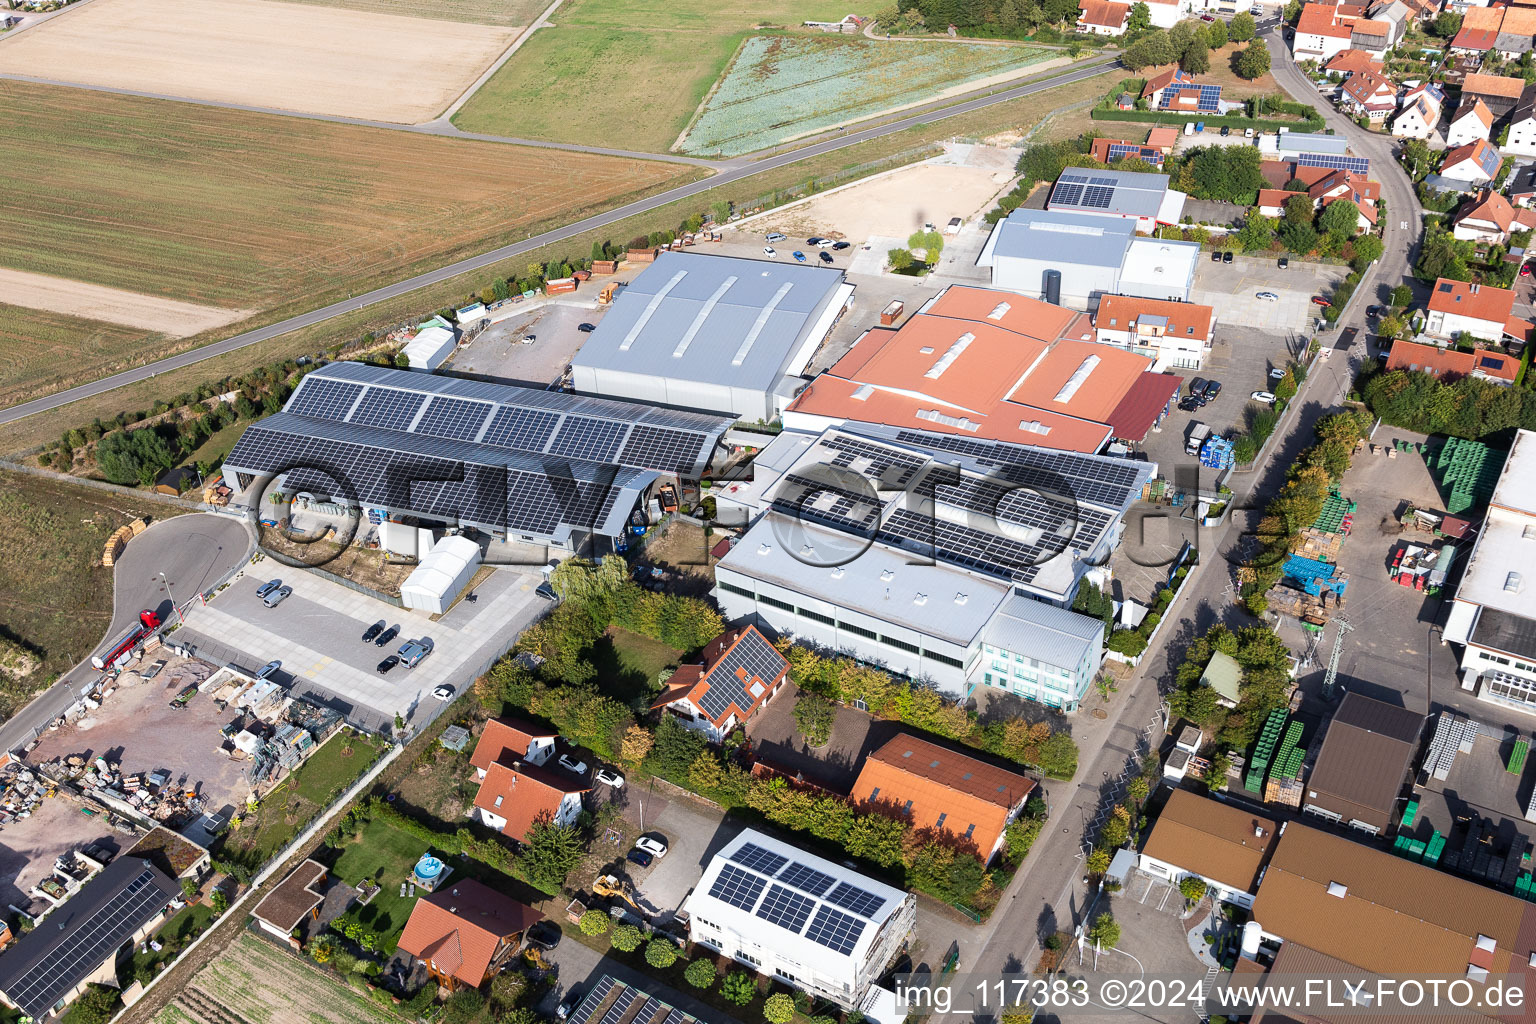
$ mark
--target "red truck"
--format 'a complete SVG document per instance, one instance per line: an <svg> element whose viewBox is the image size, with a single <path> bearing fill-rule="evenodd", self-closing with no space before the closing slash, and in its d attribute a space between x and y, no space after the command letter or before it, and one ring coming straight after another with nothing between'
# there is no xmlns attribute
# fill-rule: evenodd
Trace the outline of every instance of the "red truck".
<svg viewBox="0 0 1536 1024"><path fill-rule="evenodd" d="M123 634L101 655L92 657L91 665L98 670L103 670L116 665L158 630L161 624L160 618L152 611L147 609L140 612L138 625L132 627Z"/></svg>

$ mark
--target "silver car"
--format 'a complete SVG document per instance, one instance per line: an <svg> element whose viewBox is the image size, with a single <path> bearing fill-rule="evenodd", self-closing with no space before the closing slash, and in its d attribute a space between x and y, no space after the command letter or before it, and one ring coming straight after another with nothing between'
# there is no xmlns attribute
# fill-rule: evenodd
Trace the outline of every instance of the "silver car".
<svg viewBox="0 0 1536 1024"><path fill-rule="evenodd" d="M274 608L292 594L292 587L284 585L269 593L264 597L263 602L267 608Z"/></svg>

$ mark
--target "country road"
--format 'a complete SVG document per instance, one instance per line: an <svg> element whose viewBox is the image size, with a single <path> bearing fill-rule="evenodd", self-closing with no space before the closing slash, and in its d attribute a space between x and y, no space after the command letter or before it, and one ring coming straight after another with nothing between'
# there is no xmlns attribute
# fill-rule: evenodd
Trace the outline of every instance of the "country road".
<svg viewBox="0 0 1536 1024"><path fill-rule="evenodd" d="M341 314L362 309L538 249L753 175L793 164L913 127L964 114L1105 74L1120 66L1118 58L1094 61L1071 70L935 110L919 109L897 120L838 135L805 148L725 166L714 176L672 189L499 248L242 334L70 389L0 410L0 425L184 367L326 321Z"/></svg>

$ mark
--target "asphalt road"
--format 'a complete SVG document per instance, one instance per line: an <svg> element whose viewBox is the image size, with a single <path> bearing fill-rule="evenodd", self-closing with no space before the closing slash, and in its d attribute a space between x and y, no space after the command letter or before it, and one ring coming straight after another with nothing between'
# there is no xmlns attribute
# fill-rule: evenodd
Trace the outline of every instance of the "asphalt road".
<svg viewBox="0 0 1536 1024"><path fill-rule="evenodd" d="M858 131L848 132L798 150L730 166L710 178L679 187L470 258L224 340L0 411L0 423L10 422L100 394L328 320L344 313L361 309L540 248L768 170L786 166L912 127L970 112L1104 74L1119 65L1118 57L1089 63L1061 74L932 111L917 111L900 119Z"/></svg>
<svg viewBox="0 0 1536 1024"><path fill-rule="evenodd" d="M253 550L253 540L242 520L210 513L193 513L158 521L131 541L114 567L114 608L111 626L92 654L96 654L137 620L140 610L153 609L165 620L171 615L171 594L183 605L247 559ZM0 727L0 750L11 750L29 741L35 731L63 712L96 675L87 658Z"/></svg>

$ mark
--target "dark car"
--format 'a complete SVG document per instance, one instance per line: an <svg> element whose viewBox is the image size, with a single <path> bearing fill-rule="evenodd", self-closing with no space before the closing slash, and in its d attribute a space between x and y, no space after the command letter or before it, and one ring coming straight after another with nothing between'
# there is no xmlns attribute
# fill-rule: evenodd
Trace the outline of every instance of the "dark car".
<svg viewBox="0 0 1536 1024"><path fill-rule="evenodd" d="M627 860L642 868L649 867L655 858L649 853L643 850L637 848L630 850L626 856Z"/></svg>
<svg viewBox="0 0 1536 1024"><path fill-rule="evenodd" d="M829 252L823 251L819 254L821 262L830 264L834 261L832 256Z"/></svg>
<svg viewBox="0 0 1536 1024"><path fill-rule="evenodd" d="M1220 131L1220 135L1223 137L1229 137L1231 130L1229 126L1223 126Z"/></svg>
<svg viewBox="0 0 1536 1024"><path fill-rule="evenodd" d="M1289 264L1288 257L1280 257L1277 262L1278 268L1282 270L1288 269Z"/></svg>
<svg viewBox="0 0 1536 1024"><path fill-rule="evenodd" d="M377 636L374 641L375 645L381 647L385 647L397 637L401 631L399 625L392 625Z"/></svg>
<svg viewBox="0 0 1536 1024"><path fill-rule="evenodd" d="M1232 264L1234 260L1234 254L1231 250L1224 253L1223 260L1223 264Z"/></svg>
<svg viewBox="0 0 1536 1024"><path fill-rule="evenodd" d="M543 599L554 602L559 601L559 595L549 582L543 582L535 588L536 595Z"/></svg>
<svg viewBox="0 0 1536 1024"><path fill-rule="evenodd" d="M577 330L582 333L592 333L597 328L593 324L584 322L578 325Z"/></svg>
<svg viewBox="0 0 1536 1024"><path fill-rule="evenodd" d="M1222 259L1222 255L1220 251L1216 251L1212 250L1211 261L1220 263Z"/></svg>
<svg viewBox="0 0 1536 1024"><path fill-rule="evenodd" d="M526 936L529 943L543 950L551 950L557 947L563 937L562 931L555 922L546 919L538 922L528 929Z"/></svg>
<svg viewBox="0 0 1536 1024"><path fill-rule="evenodd" d="M1192 412L1200 408L1203 403L1198 397L1193 396L1189 396L1180 400L1178 407L1181 411Z"/></svg>
<svg viewBox="0 0 1536 1024"><path fill-rule="evenodd" d="M1215 380L1210 380L1206 385L1203 394L1206 401L1209 402L1215 400L1219 394L1222 388L1222 382Z"/></svg>
<svg viewBox="0 0 1536 1024"><path fill-rule="evenodd" d="M832 245L832 249L839 251L851 247L851 243L844 241L837 241Z"/></svg>
<svg viewBox="0 0 1536 1024"><path fill-rule="evenodd" d="M1187 396L1198 398L1203 396L1207 383L1206 379L1202 377L1196 376L1189 381L1187 392Z"/></svg>
<svg viewBox="0 0 1536 1024"><path fill-rule="evenodd" d="M382 675L386 674L400 664L401 660L398 655L392 654L381 661L376 667L376 672Z"/></svg>
<svg viewBox="0 0 1536 1024"><path fill-rule="evenodd" d="M381 634L388 625L384 620L380 620L369 627L368 627L361 638L364 643L372 642Z"/></svg>

